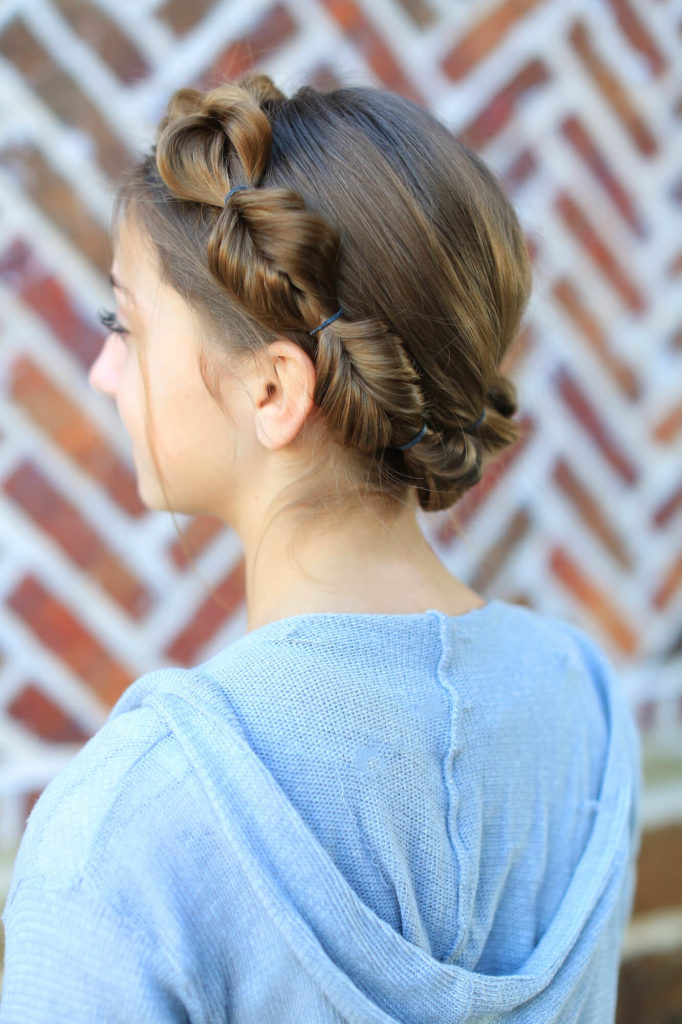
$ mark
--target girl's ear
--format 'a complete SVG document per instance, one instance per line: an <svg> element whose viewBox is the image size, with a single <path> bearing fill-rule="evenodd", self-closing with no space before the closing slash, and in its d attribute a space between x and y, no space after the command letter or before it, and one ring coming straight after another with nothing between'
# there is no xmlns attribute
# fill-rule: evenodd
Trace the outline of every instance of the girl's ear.
<svg viewBox="0 0 682 1024"><path fill-rule="evenodd" d="M257 355L259 370L256 376L254 397L255 401L256 433L258 440L263 446L272 450L280 449L295 439L313 406L313 396L316 377L313 362L300 346L288 340L283 339L273 342Z"/></svg>

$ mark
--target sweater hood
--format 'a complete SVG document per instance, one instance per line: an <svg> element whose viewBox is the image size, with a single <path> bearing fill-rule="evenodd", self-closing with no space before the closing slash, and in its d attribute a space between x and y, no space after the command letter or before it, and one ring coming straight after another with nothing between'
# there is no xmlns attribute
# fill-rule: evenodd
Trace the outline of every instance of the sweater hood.
<svg viewBox="0 0 682 1024"><path fill-rule="evenodd" d="M273 941L284 945L342 1019L373 1024L458 1024L465 1021L604 1021L605 997L592 982L601 962L616 963L633 898L635 858L638 846L639 748L636 730L610 665L598 647L580 629L498 601L465 616L450 617L436 611L417 616L300 615L262 627L189 673L165 670L135 684L121 700L115 714L145 702L156 706L198 776L219 823L226 854L272 922ZM451 948L444 954L387 922L359 894L359 886L341 870L333 849L325 847L301 810L295 783L306 777L305 764L293 782L282 776L264 745L269 731L286 747L286 714L309 720L321 767L326 724L309 711L313 693L326 686L324 653L355 636L368 672L398 679L402 670L400 639L413 630L426 632L438 685L448 696L451 717L460 721L459 741L440 765L452 826L444 875L456 898ZM532 746L550 722L551 705L572 691L551 685L552 673L570 661L572 677L593 690L605 741L601 751L583 750L574 720L565 720L566 731L576 730L575 762L588 758L597 784L580 853L539 934L520 936L526 924L520 915L516 935L513 907L502 920L506 877L524 880L513 850L519 838L500 838L523 812L509 805L507 828L474 807L482 828L476 841L466 842L467 802L494 805L518 765L516 750L494 735L500 701L515 695L514 708L521 706L528 691L519 682L530 672L531 658L542 697L533 697L533 717L521 744ZM257 688L276 671L286 671L288 652L305 661L306 702ZM480 746L484 758L499 760L500 776L483 775L480 788L467 791L457 777L457 765L467 746ZM548 810L543 832L548 848L534 862L533 876L551 868L552 818ZM474 697L486 673L472 667L488 657L496 673L481 705ZM570 763L566 784L552 780L550 806L570 793ZM476 915L484 893L488 916ZM537 825L530 815L524 836ZM491 734L488 750L478 735ZM492 954L497 948L507 950L502 960ZM471 920L486 933L473 935ZM262 719L255 710L270 702ZM506 860L500 871L493 854ZM548 891L529 877L539 893Z"/></svg>

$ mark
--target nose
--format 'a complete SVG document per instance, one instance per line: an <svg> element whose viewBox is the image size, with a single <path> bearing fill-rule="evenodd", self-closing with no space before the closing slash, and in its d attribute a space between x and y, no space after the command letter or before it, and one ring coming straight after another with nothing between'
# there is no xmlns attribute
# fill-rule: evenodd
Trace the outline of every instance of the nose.
<svg viewBox="0 0 682 1024"><path fill-rule="evenodd" d="M110 334L105 340L99 354L91 366L88 375L88 382L93 389L107 395L114 397L121 368L121 357L124 346L120 339L115 334Z"/></svg>

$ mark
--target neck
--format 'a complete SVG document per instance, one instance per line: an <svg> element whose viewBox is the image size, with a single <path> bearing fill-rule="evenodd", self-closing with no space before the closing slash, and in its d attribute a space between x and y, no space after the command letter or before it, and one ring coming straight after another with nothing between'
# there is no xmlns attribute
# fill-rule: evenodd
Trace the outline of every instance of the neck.
<svg viewBox="0 0 682 1024"><path fill-rule="evenodd" d="M275 518L265 533L242 535L246 559L247 627L249 632L269 622L294 615L315 612L344 612L390 614L419 613L435 607L456 615L484 603L480 597L450 574L426 541L416 517L416 504L414 500L395 513L383 515L366 506L330 520L318 517L302 525Z"/></svg>

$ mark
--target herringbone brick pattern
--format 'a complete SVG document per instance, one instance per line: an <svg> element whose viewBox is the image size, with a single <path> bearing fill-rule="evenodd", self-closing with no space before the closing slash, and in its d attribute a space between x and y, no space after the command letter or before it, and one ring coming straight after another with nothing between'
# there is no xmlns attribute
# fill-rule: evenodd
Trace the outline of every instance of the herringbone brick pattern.
<svg viewBox="0 0 682 1024"><path fill-rule="evenodd" d="M243 632L243 568L237 539L210 520L181 521L202 578L189 567L168 515L147 512L138 501L126 440L111 404L88 390L84 375L102 340L94 311L111 303L106 278L110 258L107 235L113 184L150 135L172 89L191 82L209 84L260 66L288 90L305 81L383 84L430 106L504 177L535 254L536 286L525 329L507 364L519 385L524 438L457 507L456 522L445 513L425 521L425 528L448 565L483 593L527 603L583 625L599 639L620 667L643 728L682 716L682 241L681 221L682 15L672 0L309 0L230 2L163 0L6 0L0 14L0 365L6 396L0 408L0 745L0 844L16 841L32 797L97 726L129 680L160 663L196 661ZM207 596L206 583L218 593L220 604Z"/></svg>

